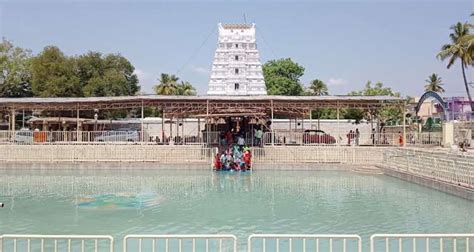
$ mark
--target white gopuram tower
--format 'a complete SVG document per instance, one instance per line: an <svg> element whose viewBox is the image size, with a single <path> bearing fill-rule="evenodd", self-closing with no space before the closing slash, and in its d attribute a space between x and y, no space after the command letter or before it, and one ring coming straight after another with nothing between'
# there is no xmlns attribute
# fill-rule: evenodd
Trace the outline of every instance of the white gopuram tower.
<svg viewBox="0 0 474 252"><path fill-rule="evenodd" d="M257 49L255 32L256 32L255 24L223 24L219 23L218 28L219 32L218 45L215 53L207 95L267 95L263 74L262 67L259 57L259 53Z"/></svg>

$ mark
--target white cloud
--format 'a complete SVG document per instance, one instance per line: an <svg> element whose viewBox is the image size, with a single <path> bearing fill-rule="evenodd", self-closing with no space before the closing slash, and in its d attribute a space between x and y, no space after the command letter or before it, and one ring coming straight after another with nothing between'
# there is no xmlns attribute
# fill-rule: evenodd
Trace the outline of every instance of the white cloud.
<svg viewBox="0 0 474 252"><path fill-rule="evenodd" d="M347 84L347 81L343 79L339 78L329 78L328 82L327 80L327 85L330 86L338 87L339 86L343 86Z"/></svg>
<svg viewBox="0 0 474 252"><path fill-rule="evenodd" d="M144 93L149 94L153 93L153 86L156 85L157 80L158 76L154 74L150 73L140 69L135 69L134 74L136 74L139 80L139 81L141 88L141 92Z"/></svg>
<svg viewBox="0 0 474 252"><path fill-rule="evenodd" d="M139 80L145 80L149 79L153 77L152 74L151 74L140 69L135 69L134 74L136 74L138 76Z"/></svg>
<svg viewBox="0 0 474 252"><path fill-rule="evenodd" d="M191 70L196 73L204 75L208 75L210 74L210 70L206 67L196 66L191 66Z"/></svg>

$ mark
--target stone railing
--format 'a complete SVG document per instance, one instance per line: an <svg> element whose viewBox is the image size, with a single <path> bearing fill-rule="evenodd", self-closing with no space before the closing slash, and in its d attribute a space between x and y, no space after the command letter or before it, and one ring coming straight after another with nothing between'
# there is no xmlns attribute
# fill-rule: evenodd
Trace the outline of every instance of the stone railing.
<svg viewBox="0 0 474 252"><path fill-rule="evenodd" d="M147 145L0 145L0 161L7 162L26 162L30 163L59 162L150 162L170 164L183 164L204 163L211 164L212 149L199 146L169 146Z"/></svg>
<svg viewBox="0 0 474 252"><path fill-rule="evenodd" d="M456 153L451 153L444 150L432 150L408 148L407 149L400 148L396 149L388 149L384 155L383 166L386 168L401 172L450 184L474 189L474 156L464 155Z"/></svg>
<svg viewBox="0 0 474 252"><path fill-rule="evenodd" d="M282 146L267 146L264 148L253 148L253 162L257 164L263 164L267 163L274 164L287 164L310 163L331 163L373 165L381 163L383 160L383 154L385 150L390 149L390 147L365 147L321 146L294 146L290 147Z"/></svg>

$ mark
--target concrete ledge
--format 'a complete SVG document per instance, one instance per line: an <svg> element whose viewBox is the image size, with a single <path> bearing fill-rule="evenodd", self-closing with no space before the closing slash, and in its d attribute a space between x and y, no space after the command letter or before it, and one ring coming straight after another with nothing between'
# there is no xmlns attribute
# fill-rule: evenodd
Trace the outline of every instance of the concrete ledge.
<svg viewBox="0 0 474 252"><path fill-rule="evenodd" d="M377 166L382 170L384 174L390 176L394 177L410 182L414 183L434 189L440 191L470 200L474 201L474 189L469 188L447 183L429 178L406 173L404 172L391 169L385 166Z"/></svg>
<svg viewBox="0 0 474 252"><path fill-rule="evenodd" d="M284 163L274 164L266 162L264 163L254 163L253 167L255 171L262 170L302 170L307 171L311 170L316 171L329 171L333 170L336 171L340 170L345 171L353 171L356 166L347 164L337 163L327 163L311 162L289 163Z"/></svg>
<svg viewBox="0 0 474 252"><path fill-rule="evenodd" d="M209 162L194 162L172 163L150 162L107 162L102 161L94 162L73 162L65 161L63 162L2 162L0 166L0 170L17 169L22 169L26 170L31 169L74 170L78 169L91 170L114 170L118 169L129 170L142 170L159 169L168 170L166 169L175 170L198 170L211 169Z"/></svg>

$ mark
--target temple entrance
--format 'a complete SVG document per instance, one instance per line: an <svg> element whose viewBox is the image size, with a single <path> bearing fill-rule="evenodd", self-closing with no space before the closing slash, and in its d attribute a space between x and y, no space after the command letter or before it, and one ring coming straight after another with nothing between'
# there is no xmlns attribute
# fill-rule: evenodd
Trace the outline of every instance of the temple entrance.
<svg viewBox="0 0 474 252"><path fill-rule="evenodd" d="M244 139L245 145L252 146L256 146L262 142L255 139L255 137L258 130L263 131L259 134L270 132L270 128L271 120L263 116L259 117L251 116L225 116L217 119L211 118L202 132L205 143L206 141L211 146L215 147L224 145L224 142L227 146L231 142L236 143L239 136Z"/></svg>

